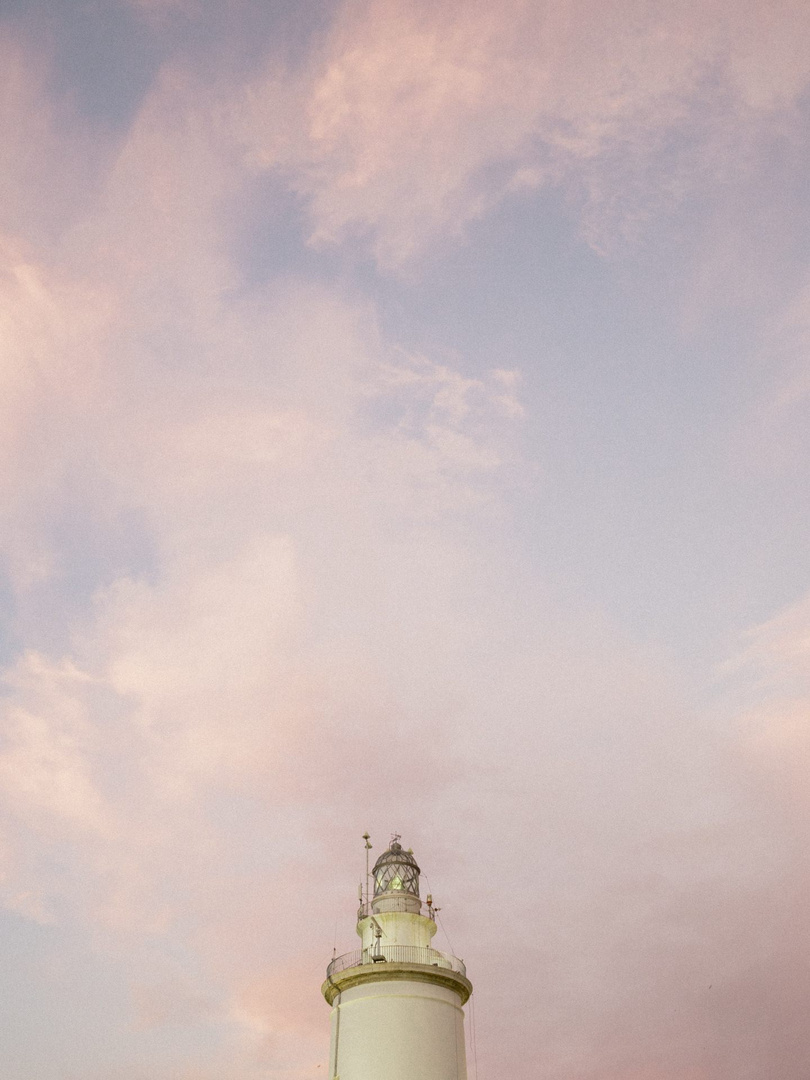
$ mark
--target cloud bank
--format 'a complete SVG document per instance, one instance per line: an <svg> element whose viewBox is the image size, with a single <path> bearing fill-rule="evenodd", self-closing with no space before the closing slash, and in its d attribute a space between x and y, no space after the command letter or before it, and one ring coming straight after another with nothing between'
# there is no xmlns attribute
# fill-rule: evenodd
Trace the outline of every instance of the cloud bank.
<svg viewBox="0 0 810 1080"><path fill-rule="evenodd" d="M378 2L340 5L297 64L268 55L237 65L227 48L168 57L126 123L108 131L53 88L58 58L43 56L16 24L3 27L2 228L0 287L3 590L6 596L0 773L0 888L6 911L35 927L80 933L96 955L119 966L133 1029L211 1039L210 1053L151 1045L152 1058L85 1062L83 1076L309 1079L326 1057L326 1021L317 988L333 946L349 948L358 857L353 838L369 826L379 846L394 826L408 836L446 905L445 922L476 980L476 1047L482 1075L617 1080L803 1079L806 1059L806 898L807 600L773 601L771 618L728 630L725 651L698 670L547 573L522 515L557 485L522 373L495 356L485 370L444 349L414 350L381 315L379 292L333 266L374 264L375 284L412 278L505 202L561 193L581 235L600 253L638 242L686 204L760 175L765 130L796 141L809 74L804 6L563 4L429 5ZM283 189L297 248L337 262L280 262L260 281L238 260L239 238L261 223L263 181ZM139 4L154 35L166 34L167 18L205 19L197 6ZM44 1077L75 1067L45 1044L37 1064ZM774 361L774 384L795 385L792 365Z"/></svg>

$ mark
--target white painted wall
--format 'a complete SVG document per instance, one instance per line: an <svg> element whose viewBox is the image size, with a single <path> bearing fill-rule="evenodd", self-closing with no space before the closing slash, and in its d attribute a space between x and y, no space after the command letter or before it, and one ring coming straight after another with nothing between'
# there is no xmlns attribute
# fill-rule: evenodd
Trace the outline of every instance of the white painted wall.
<svg viewBox="0 0 810 1080"><path fill-rule="evenodd" d="M382 912L374 915L374 919L364 918L357 923L357 932L362 940L363 948L371 948L375 940L374 921L380 926L383 934L381 941L381 945L404 945L425 948L430 947L431 938L436 934L436 923L424 916L410 913L394 912Z"/></svg>
<svg viewBox="0 0 810 1080"><path fill-rule="evenodd" d="M345 990L334 1003L332 1011L331 1048L329 1077L344 1080L467 1080L463 1015L459 996L449 988L422 981L398 980L389 982L370 982Z"/></svg>

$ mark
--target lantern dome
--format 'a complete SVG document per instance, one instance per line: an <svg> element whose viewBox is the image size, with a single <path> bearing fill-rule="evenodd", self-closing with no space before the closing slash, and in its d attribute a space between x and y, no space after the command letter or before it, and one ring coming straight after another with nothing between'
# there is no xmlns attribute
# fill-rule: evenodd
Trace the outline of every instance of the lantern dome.
<svg viewBox="0 0 810 1080"><path fill-rule="evenodd" d="M405 893L418 898L420 869L413 856L412 852L404 850L398 840L394 840L388 849L376 861L373 870L375 898L387 893Z"/></svg>

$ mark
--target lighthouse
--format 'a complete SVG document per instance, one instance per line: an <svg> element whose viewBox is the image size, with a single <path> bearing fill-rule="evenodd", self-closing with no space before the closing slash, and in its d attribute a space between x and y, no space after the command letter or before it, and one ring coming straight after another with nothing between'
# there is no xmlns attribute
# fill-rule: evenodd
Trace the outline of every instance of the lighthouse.
<svg viewBox="0 0 810 1080"><path fill-rule="evenodd" d="M360 887L360 905L356 930L362 942L359 949L332 959L321 991L332 1009L329 1080L467 1080L463 1007L473 991L462 960L433 948L430 943L437 930L432 896L421 902L419 882L421 872L412 851L403 849L398 834L368 872L369 837L366 833L366 888Z"/></svg>

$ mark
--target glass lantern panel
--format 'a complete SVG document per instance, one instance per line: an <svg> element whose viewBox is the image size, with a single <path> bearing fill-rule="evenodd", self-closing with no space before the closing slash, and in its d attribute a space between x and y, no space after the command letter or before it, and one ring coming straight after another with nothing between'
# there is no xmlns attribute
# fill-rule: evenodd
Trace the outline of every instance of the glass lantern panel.
<svg viewBox="0 0 810 1080"><path fill-rule="evenodd" d="M406 864L392 863L383 866L378 869L375 876L375 894L394 891L403 891L419 896L418 877L413 866Z"/></svg>

